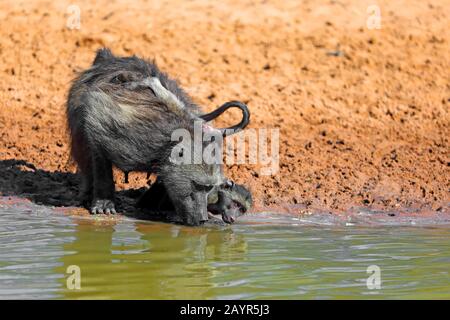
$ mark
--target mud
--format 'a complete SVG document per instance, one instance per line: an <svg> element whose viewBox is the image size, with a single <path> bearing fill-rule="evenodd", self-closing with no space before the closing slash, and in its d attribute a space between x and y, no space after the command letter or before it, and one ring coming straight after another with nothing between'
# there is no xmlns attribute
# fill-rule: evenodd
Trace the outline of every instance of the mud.
<svg viewBox="0 0 450 320"><path fill-rule="evenodd" d="M27 197L35 202L55 206L77 206L75 167L70 160L64 113L67 89L75 73L89 66L98 47L107 46L120 55L136 54L156 60L160 67L179 79L181 84L207 112L232 98L246 102L252 113L250 128L280 128L280 170L275 176L262 176L257 165L227 166L227 173L234 181L250 186L256 203L255 210L300 213L315 211L341 213L363 210L444 215L449 212L450 165L449 142L450 69L448 16L450 3L443 1L378 1L382 14L381 29L368 29L366 25L369 1L230 1L222 2L174 0L130 3L122 1L77 2L81 11L80 29L68 29L71 17L68 1L53 2L40 0L31 2L0 2L0 194ZM129 184L123 184L123 173L115 172L120 208L125 211L148 184L144 174L131 173ZM216 122L221 126L235 122L241 116L238 111Z"/></svg>

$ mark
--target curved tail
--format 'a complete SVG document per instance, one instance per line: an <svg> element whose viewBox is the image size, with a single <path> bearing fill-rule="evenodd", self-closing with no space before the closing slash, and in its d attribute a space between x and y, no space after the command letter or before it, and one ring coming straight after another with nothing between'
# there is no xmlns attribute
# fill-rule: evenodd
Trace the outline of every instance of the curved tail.
<svg viewBox="0 0 450 320"><path fill-rule="evenodd" d="M226 128L221 128L219 129L224 137L230 135L234 134L242 130L249 124L250 118L250 113L248 107L243 103L239 101L230 101L225 103L221 106L215 110L207 114L200 116L200 118L208 122L218 117L228 109L234 107L239 108L242 112L242 120L237 124L233 126Z"/></svg>

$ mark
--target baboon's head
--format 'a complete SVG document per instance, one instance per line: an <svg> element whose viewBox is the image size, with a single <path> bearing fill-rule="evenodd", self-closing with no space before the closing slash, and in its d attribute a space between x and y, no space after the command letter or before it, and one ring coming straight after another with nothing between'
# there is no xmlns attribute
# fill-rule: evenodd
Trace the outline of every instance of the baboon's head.
<svg viewBox="0 0 450 320"><path fill-rule="evenodd" d="M165 166L161 173L162 179L168 195L173 204L178 215L183 217L185 224L197 226L208 220L208 203L207 205L208 194L223 182L223 176L219 167L190 164L188 165L179 165Z"/></svg>
<svg viewBox="0 0 450 320"><path fill-rule="evenodd" d="M238 217L249 211L253 203L252 196L249 190L242 185L236 184L232 181L228 181L223 184L217 189L217 193L210 193L208 200L209 204L208 209L211 213L223 215L222 216L223 221L230 224L235 222Z"/></svg>
<svg viewBox="0 0 450 320"><path fill-rule="evenodd" d="M220 145L217 141L199 142L200 146L194 145L197 143L195 139L191 142L182 141L172 148L170 157L160 169L160 175L166 189L169 197L173 204L178 215L183 217L185 223L189 225L199 225L208 220L208 197L209 193L218 188L226 180L224 176L221 161L222 154ZM211 157L211 154L218 154L217 158Z"/></svg>

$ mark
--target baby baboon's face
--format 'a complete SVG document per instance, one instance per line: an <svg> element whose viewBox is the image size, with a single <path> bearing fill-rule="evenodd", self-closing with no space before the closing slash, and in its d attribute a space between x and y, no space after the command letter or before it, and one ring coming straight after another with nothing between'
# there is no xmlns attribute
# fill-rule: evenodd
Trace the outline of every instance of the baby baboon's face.
<svg viewBox="0 0 450 320"><path fill-rule="evenodd" d="M208 202L209 202L208 209L211 213L222 215L223 222L230 223L234 223L237 218L247 212L252 207L252 197L250 192L242 185L234 184L234 182L228 181L229 182L220 186L216 193L211 193Z"/></svg>

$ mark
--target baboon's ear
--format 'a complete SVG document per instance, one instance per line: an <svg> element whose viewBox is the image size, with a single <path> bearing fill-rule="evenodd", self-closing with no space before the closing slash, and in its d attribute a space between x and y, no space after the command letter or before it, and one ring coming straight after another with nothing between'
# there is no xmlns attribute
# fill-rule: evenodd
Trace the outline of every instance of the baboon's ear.
<svg viewBox="0 0 450 320"><path fill-rule="evenodd" d="M114 58L114 56L110 50L111 49L106 48L102 48L97 50L96 56L93 62L93 65L100 64L105 62Z"/></svg>
<svg viewBox="0 0 450 320"><path fill-rule="evenodd" d="M111 80L112 83L121 84L129 82L132 82L136 78L133 73L126 71L122 72L121 72L115 75Z"/></svg>

